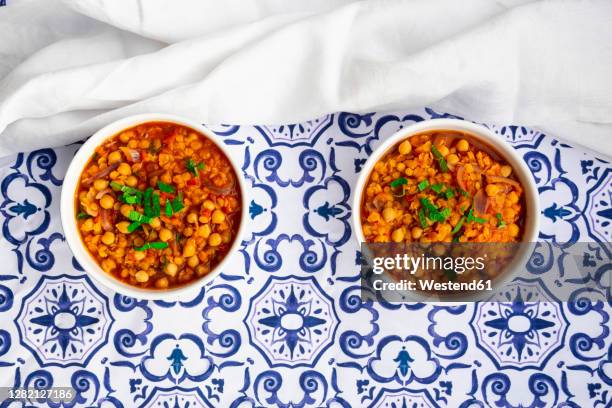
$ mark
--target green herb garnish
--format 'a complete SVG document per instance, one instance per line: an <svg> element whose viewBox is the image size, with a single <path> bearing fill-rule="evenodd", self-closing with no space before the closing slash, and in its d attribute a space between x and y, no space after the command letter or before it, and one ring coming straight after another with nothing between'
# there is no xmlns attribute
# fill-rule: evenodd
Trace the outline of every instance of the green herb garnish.
<svg viewBox="0 0 612 408"><path fill-rule="evenodd" d="M157 185L158 185L159 190L166 193L174 193L175 190L174 189L171 185L158 181Z"/></svg>
<svg viewBox="0 0 612 408"><path fill-rule="evenodd" d="M91 218L92 216L82 211L78 213L76 217L78 219L84 219Z"/></svg>
<svg viewBox="0 0 612 408"><path fill-rule="evenodd" d="M469 193L466 191L460 188L458 188L457 191L462 195L466 197L469 197Z"/></svg>
<svg viewBox="0 0 612 408"><path fill-rule="evenodd" d="M452 211L448 208L444 208L440 210L427 198L421 198L420 201L424 209L424 213L431 221L436 222L442 222L446 220L450 215Z"/></svg>
<svg viewBox="0 0 612 408"><path fill-rule="evenodd" d="M171 201L172 209L175 214L184 208L182 191L181 193L180 191L177 196L173 199Z"/></svg>
<svg viewBox="0 0 612 408"><path fill-rule="evenodd" d="M445 220L450 216L451 212L452 211L448 208L443 208L443 209L439 211L439 213L443 218Z"/></svg>
<svg viewBox="0 0 612 408"><path fill-rule="evenodd" d="M148 223L153 219L149 217L139 213L135 211L131 211L128 215L128 219L135 222L141 223Z"/></svg>
<svg viewBox="0 0 612 408"><path fill-rule="evenodd" d="M149 249L157 249L159 250L164 249L169 247L168 243L159 241L160 242L150 242L146 243L141 247L135 247L134 249L138 251L143 251Z"/></svg>
<svg viewBox="0 0 612 408"><path fill-rule="evenodd" d="M460 230L464 223L467 217L463 216L461 218L454 228L451 232L452 235L456 234Z"/></svg>
<svg viewBox="0 0 612 408"><path fill-rule="evenodd" d="M432 144L431 151L436 159L437 159L439 164L442 171L443 172L447 172L448 170L448 166L446 161L444 157L441 153L436 147L437 146L433 145Z"/></svg>
<svg viewBox="0 0 612 408"><path fill-rule="evenodd" d="M145 190L144 195L144 200L143 204L144 206L144 215L148 217L153 216L152 203L153 188L151 187L150 187Z"/></svg>
<svg viewBox="0 0 612 408"><path fill-rule="evenodd" d="M452 198L455 197L455 193L452 188L448 188L444 193L445 196L447 200Z"/></svg>
<svg viewBox="0 0 612 408"><path fill-rule="evenodd" d="M170 200L166 200L165 208L165 212L166 216L171 217L173 213L172 206L170 202Z"/></svg>
<svg viewBox="0 0 612 408"><path fill-rule="evenodd" d="M403 177L401 177L394 180L390 183L390 187L395 188L408 183L407 179Z"/></svg>
<svg viewBox="0 0 612 408"><path fill-rule="evenodd" d="M423 229L428 227L428 223L423 208L421 208L418 214L420 223Z"/></svg>
<svg viewBox="0 0 612 408"><path fill-rule="evenodd" d="M111 188L122 192L131 195L136 195L138 196L143 194L141 191L132 187L126 186L111 180L110 184Z"/></svg>
<svg viewBox="0 0 612 408"><path fill-rule="evenodd" d="M471 205L467 218L467 221L470 222L475 222L483 224L487 222L487 219L482 218L480 217L474 216L473 212L474 208L472 203L472 207Z"/></svg>
<svg viewBox="0 0 612 408"><path fill-rule="evenodd" d="M122 197L121 195L123 201L128 204L135 204L140 203L140 196L132 195L127 194L129 193L123 193Z"/></svg>
<svg viewBox="0 0 612 408"><path fill-rule="evenodd" d="M160 197L156 192L152 197L152 216L155 217L159 217L161 213L160 198Z"/></svg>
<svg viewBox="0 0 612 408"><path fill-rule="evenodd" d="M143 224L135 221L130 224L127 229L128 233L132 233L133 232L137 229Z"/></svg>
<svg viewBox="0 0 612 408"><path fill-rule="evenodd" d="M419 182L417 186L419 190L419 191L423 191L429 186L429 182L428 180L424 180L420 182Z"/></svg>
<svg viewBox="0 0 612 408"><path fill-rule="evenodd" d="M438 210L436 206L427 198L421 198L420 201L424 208L429 211L436 211Z"/></svg>
<svg viewBox="0 0 612 408"><path fill-rule="evenodd" d="M506 226L506 222L504 220L503 222L502 214L498 212L496 215L498 222L497 226L500 228L504 228Z"/></svg>
<svg viewBox="0 0 612 408"><path fill-rule="evenodd" d="M197 163L191 158L189 158L186 162L185 166L194 176L198 177L199 175L198 170L204 170L205 166L203 162Z"/></svg>
<svg viewBox="0 0 612 408"><path fill-rule="evenodd" d="M438 193L438 194L442 192L445 186L445 184L443 183L439 183L432 185L431 188L434 192Z"/></svg>

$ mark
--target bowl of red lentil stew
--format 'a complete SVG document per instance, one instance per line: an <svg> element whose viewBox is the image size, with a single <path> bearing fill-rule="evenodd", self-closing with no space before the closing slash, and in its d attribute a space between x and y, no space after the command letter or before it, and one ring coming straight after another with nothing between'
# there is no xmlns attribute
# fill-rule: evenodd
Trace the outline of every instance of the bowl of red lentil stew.
<svg viewBox="0 0 612 408"><path fill-rule="evenodd" d="M539 229L539 206L537 189L531 173L520 155L504 140L486 127L462 120L448 119L434 119L407 126L382 142L368 159L361 172L356 186L353 204L353 221L356 238L362 243L432 244L437 243L516 243L536 242Z"/></svg>
<svg viewBox="0 0 612 408"><path fill-rule="evenodd" d="M99 282L121 293L143 299L177 299L188 292L197 290L221 272L228 258L237 250L245 220L244 182L238 167L216 135L199 124L189 120L169 115L146 114L127 118L106 126L86 141L72 160L64 180L61 201L62 222L67 242L80 265Z"/></svg>

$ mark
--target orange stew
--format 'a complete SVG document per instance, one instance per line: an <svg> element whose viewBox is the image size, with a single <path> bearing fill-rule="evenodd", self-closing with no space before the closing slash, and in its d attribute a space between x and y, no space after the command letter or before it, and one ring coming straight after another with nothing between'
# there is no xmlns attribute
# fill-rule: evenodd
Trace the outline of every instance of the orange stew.
<svg viewBox="0 0 612 408"><path fill-rule="evenodd" d="M365 186L361 210L362 227L366 242L419 242L423 243L440 242L496 242L503 243L519 241L524 220L523 189L510 165L492 149L466 134L455 131L437 131L415 135L397 145L376 163Z"/></svg>
<svg viewBox="0 0 612 408"><path fill-rule="evenodd" d="M242 212L240 192L235 171L227 157L212 141L191 128L168 122L149 122L123 131L107 140L98 147L82 173L76 193L75 206L78 227L85 246L104 271L126 283L142 288L165 289L186 284L207 274L226 256L236 236Z"/></svg>

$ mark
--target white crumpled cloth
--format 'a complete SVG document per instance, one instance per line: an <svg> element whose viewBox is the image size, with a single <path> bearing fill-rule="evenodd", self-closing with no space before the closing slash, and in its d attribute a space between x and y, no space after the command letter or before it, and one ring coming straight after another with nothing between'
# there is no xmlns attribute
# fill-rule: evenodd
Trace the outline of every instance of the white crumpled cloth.
<svg viewBox="0 0 612 408"><path fill-rule="evenodd" d="M425 106L484 122L521 124L535 127L564 139L612 156L612 0L501 1L481 0L372 0L368 1L326 0L289 1L285 0L11 0L0 11L0 155L75 142L117 118L144 112L165 112L191 117L209 124L267 124L299 122L337 111L376 111Z"/></svg>

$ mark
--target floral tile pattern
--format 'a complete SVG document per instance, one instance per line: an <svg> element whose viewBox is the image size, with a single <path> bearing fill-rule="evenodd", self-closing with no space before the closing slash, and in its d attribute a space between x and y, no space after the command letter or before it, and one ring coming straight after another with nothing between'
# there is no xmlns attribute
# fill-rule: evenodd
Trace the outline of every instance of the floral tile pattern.
<svg viewBox="0 0 612 408"><path fill-rule="evenodd" d="M94 284L74 259L65 242L59 219L59 198L63 175L79 144L19 154L4 160L0 172L0 373L4 385L38 387L73 386L78 398L66 407L382 407L608 407L612 402L612 341L610 334L610 303L582 300L582 283L563 282L573 288L573 302L559 303L538 285L550 268L545 250L528 271L533 274L533 284L507 288L505 303L427 304L394 304L361 302L358 274L360 257L350 224L352 188L366 158L383 139L413 122L450 115L425 109L409 112L353 114L340 112L302 124L251 127L226 125L212 127L239 162L249 187L249 221L239 253L230 260L222 274L192 298L175 302L147 301L126 297ZM526 127L488 125L522 155L537 182L542 206L540 239L559 251L566 242L609 241L612 218L612 166L608 160ZM52 401L3 401L0 407L55 407ZM610 270L591 277L605 283Z"/></svg>

